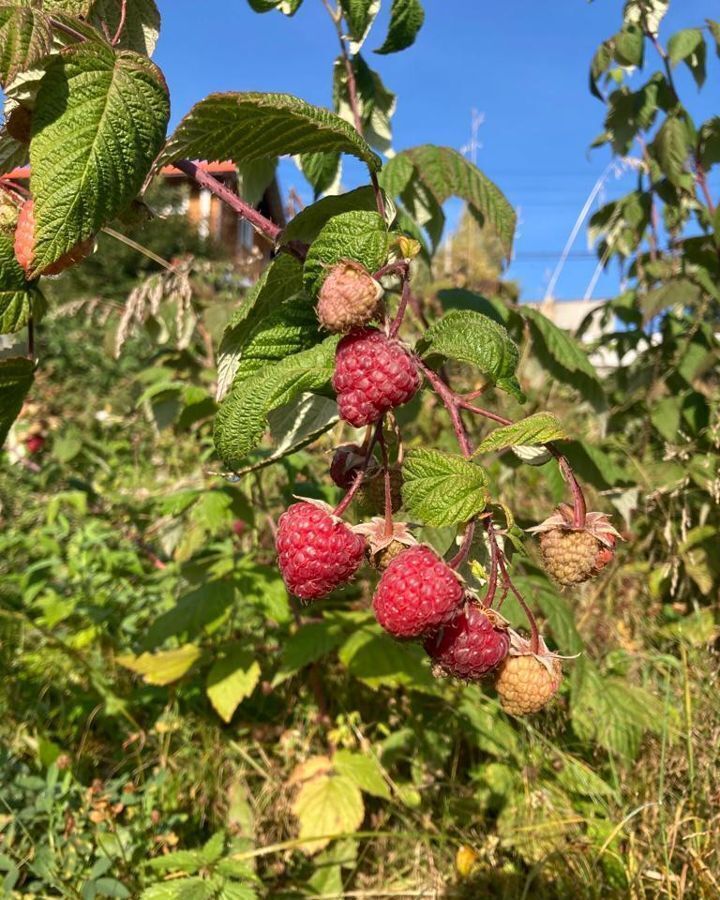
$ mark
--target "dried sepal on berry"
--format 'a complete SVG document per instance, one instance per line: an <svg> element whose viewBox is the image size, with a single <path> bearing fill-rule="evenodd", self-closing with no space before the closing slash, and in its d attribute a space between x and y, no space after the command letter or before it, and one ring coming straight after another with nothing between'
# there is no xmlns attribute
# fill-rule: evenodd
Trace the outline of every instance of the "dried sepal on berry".
<svg viewBox="0 0 720 900"><path fill-rule="evenodd" d="M508 715L519 716L529 715L539 711L549 703L558 691L562 678L561 657L549 651L542 637L539 638L538 653L533 652L531 642L510 629L510 648L508 654L497 670L494 686L499 696L502 708Z"/></svg>
<svg viewBox="0 0 720 900"><path fill-rule="evenodd" d="M353 527L354 531L364 536L367 542L367 557L369 562L377 571L384 572L393 560L409 547L419 544L404 522L393 522L391 533L387 534L387 524L384 517L374 517L369 521Z"/></svg>
<svg viewBox="0 0 720 900"><path fill-rule="evenodd" d="M333 332L343 332L367 324L377 315L380 302L384 293L383 288L362 265L352 260L342 260L331 268L322 284L318 297L317 312L320 323L327 330Z"/></svg>
<svg viewBox="0 0 720 900"><path fill-rule="evenodd" d="M529 533L538 534L544 566L549 575L559 583L566 586L583 583L593 577L613 559L615 547L620 535L610 522L606 514L598 512L587 512L584 526L578 527L574 525L573 509L567 504L561 504L554 514L538 525L528 529Z"/></svg>
<svg viewBox="0 0 720 900"><path fill-rule="evenodd" d="M330 467L330 476L334 483L339 487L347 490L352 486L358 474L365 464L366 452L358 445L354 443L341 444L335 449ZM365 477L370 477L377 472L378 468L377 464L371 460L367 467Z"/></svg>

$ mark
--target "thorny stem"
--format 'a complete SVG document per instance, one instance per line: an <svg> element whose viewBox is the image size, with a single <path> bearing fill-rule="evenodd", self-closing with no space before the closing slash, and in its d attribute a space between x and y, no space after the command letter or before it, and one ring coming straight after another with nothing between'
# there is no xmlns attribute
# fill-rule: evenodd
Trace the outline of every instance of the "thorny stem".
<svg viewBox="0 0 720 900"><path fill-rule="evenodd" d="M342 11L340 7L333 9L328 0L323 0L324 5L333 22L337 32L343 62L347 79L348 97L353 117L355 129L361 137L364 136L356 78L346 40L343 34L342 25ZM383 195L375 172L371 171L370 176L379 215L385 219L385 205Z"/></svg>
<svg viewBox="0 0 720 900"><path fill-rule="evenodd" d="M381 436L384 422L384 416L378 423L370 439L367 443L366 454L362 465L352 485L338 505L335 509L333 514L338 517L342 516L354 498L361 485L370 462L375 444Z"/></svg>
<svg viewBox="0 0 720 900"><path fill-rule="evenodd" d="M120 17L117 29L111 41L112 45L116 46L120 39L126 22L127 6L127 0L121 0L121 6Z"/></svg>
<svg viewBox="0 0 720 900"><path fill-rule="evenodd" d="M378 440L381 450L383 464L384 486L384 502L385 528L384 537L390 537L393 533L392 487L391 480L390 469L387 446L382 428L378 433Z"/></svg>
<svg viewBox="0 0 720 900"><path fill-rule="evenodd" d="M278 239L282 229L251 206L193 161L187 159L176 161L173 165L214 194L234 210L238 215L247 220L258 233L274 245ZM290 250L297 256L297 250Z"/></svg>

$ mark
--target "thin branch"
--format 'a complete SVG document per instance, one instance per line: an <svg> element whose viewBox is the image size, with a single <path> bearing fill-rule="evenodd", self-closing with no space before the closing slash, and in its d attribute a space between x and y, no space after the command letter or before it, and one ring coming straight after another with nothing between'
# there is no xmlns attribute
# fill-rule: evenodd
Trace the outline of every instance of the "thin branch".
<svg viewBox="0 0 720 900"><path fill-rule="evenodd" d="M282 231L280 227L268 219L193 161L186 159L174 162L173 165L204 187L233 209L238 215L247 220L258 233L274 245L277 241Z"/></svg>
<svg viewBox="0 0 720 900"><path fill-rule="evenodd" d="M409 300L410 292L410 288L406 273L403 283L402 293L400 303L393 322L391 323L389 335L392 339L396 337L402 324Z"/></svg>
<svg viewBox="0 0 720 900"><path fill-rule="evenodd" d="M473 454L466 430L460 414L459 405L455 394L442 380L438 375L423 363L418 361L419 366L426 378L440 397L450 416L457 439L463 454L467 459Z"/></svg>
<svg viewBox="0 0 720 900"><path fill-rule="evenodd" d="M111 41L113 46L117 45L122 35L126 20L127 8L127 0L121 0L121 7L119 23L116 31Z"/></svg>
<svg viewBox="0 0 720 900"><path fill-rule="evenodd" d="M467 523L467 524L461 545L457 553L447 564L453 569L458 569L466 560L470 552L476 528L476 520L474 519Z"/></svg>
<svg viewBox="0 0 720 900"><path fill-rule="evenodd" d="M86 36L63 22L51 17L49 21L53 28L63 33L80 41L86 41Z"/></svg>
<svg viewBox="0 0 720 900"><path fill-rule="evenodd" d="M507 570L507 565L501 552L498 556L498 564L506 585L514 594L527 618L530 626L531 634L531 651L536 654L539 652L539 632L536 620L530 608L520 592L512 581Z"/></svg>
<svg viewBox="0 0 720 900"><path fill-rule="evenodd" d="M140 253L164 268L168 271L173 271L174 267L170 262L143 245L126 236L112 228L106 226L101 231Z"/></svg>
<svg viewBox="0 0 720 900"><path fill-rule="evenodd" d="M486 607L491 607L495 598L497 587L499 564L498 566L499 548L497 542L494 536L494 524L491 516L486 523L491 554L490 571L487 590L485 596L482 601L482 605Z"/></svg>
<svg viewBox="0 0 720 900"><path fill-rule="evenodd" d="M373 433L367 444L365 458L361 467L352 485L334 511L334 516L341 517L353 500L363 481L372 456L374 447L382 432L384 421L384 416L377 424Z"/></svg>
<svg viewBox="0 0 720 900"><path fill-rule="evenodd" d="M714 217L717 208L710 192L705 170L699 157L696 154L695 161L695 180L701 191L705 200L710 216Z"/></svg>
<svg viewBox="0 0 720 900"><path fill-rule="evenodd" d="M391 481L389 459L387 446L382 428L377 433L377 437L381 450L383 466L384 486L384 504L385 526L385 536L389 538L393 533L392 485Z"/></svg>

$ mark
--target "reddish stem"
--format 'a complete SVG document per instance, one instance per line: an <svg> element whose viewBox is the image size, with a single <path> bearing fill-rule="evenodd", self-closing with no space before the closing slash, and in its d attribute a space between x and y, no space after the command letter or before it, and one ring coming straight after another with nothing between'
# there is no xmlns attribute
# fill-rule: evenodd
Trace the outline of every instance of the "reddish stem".
<svg viewBox="0 0 720 900"><path fill-rule="evenodd" d="M471 549L476 527L476 521L473 519L467 524L462 542L457 554L448 562L449 567L456 570L466 561Z"/></svg>
<svg viewBox="0 0 720 900"><path fill-rule="evenodd" d="M440 398L449 413L457 439L463 454L467 459L472 455L472 451L466 430L461 417L456 396L453 392L434 371L433 371L418 359L418 365Z"/></svg>
<svg viewBox="0 0 720 900"><path fill-rule="evenodd" d="M457 405L463 409L497 422L502 425L510 425L514 424L513 421L484 408L475 406L469 403L465 399L458 395L454 395L457 397Z"/></svg>
<svg viewBox="0 0 720 900"><path fill-rule="evenodd" d="M390 537L393 533L392 487L390 473L390 469L387 446L382 428L381 428L378 434L378 440L381 450L383 464L384 484L384 489L385 537Z"/></svg>
<svg viewBox="0 0 720 900"><path fill-rule="evenodd" d="M711 217L715 216L716 207L709 189L706 173L700 159L696 155L695 162L696 182L700 188L705 200L709 212Z"/></svg>
<svg viewBox="0 0 720 900"><path fill-rule="evenodd" d="M115 46L119 41L126 22L127 6L127 0L121 0L121 9L119 23L116 31L111 41L112 45Z"/></svg>
<svg viewBox="0 0 720 900"><path fill-rule="evenodd" d="M403 281L402 293L400 303L394 319L390 327L389 337L395 338L402 324L408 305L410 293L409 281L407 279L407 272Z"/></svg>
<svg viewBox="0 0 720 900"><path fill-rule="evenodd" d="M509 575L505 561L501 553L498 555L498 563L507 587L512 591L525 614L528 620L531 632L531 651L536 654L539 653L539 632L535 618L531 610L519 591L513 583Z"/></svg>
<svg viewBox="0 0 720 900"><path fill-rule="evenodd" d="M282 229L243 200L236 194L194 162L188 159L176 161L173 165L210 191L230 207L239 215L250 223L255 230L273 244L277 242Z"/></svg>
<svg viewBox="0 0 720 900"><path fill-rule="evenodd" d="M548 450L557 461L560 469L569 485L573 496L573 507L574 515L573 526L579 529L584 528L586 520L587 510L587 506L583 491L567 458L551 444L545 444Z"/></svg>
<svg viewBox="0 0 720 900"><path fill-rule="evenodd" d="M347 509L357 493L361 485L370 462L375 444L382 433L383 423L383 418L378 423L371 438L367 444L365 459L357 475L350 488L333 512L335 516L341 517Z"/></svg>

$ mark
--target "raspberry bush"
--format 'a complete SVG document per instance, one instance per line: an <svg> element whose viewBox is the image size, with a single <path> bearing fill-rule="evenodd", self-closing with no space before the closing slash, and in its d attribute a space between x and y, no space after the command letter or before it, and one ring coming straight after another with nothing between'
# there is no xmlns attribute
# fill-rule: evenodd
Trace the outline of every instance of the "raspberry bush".
<svg viewBox="0 0 720 900"><path fill-rule="evenodd" d="M659 641L691 610L709 643L705 600L717 594L717 427L718 211L708 174L719 162L717 117L696 125L680 97L678 65L701 87L720 27L713 19L660 43L665 1L627 0L619 32L601 45L591 65L591 91L609 107L602 142L637 172L637 191L598 210L590 223L602 264L620 262L629 290L596 315L620 320L599 339L625 364L601 380L582 344L521 303L501 281L492 295L426 288L443 232L445 201L456 197L510 261L517 215L499 187L457 150L431 145L394 148L390 121L396 100L369 62L380 3L348 0L325 4L341 50L333 70L333 110L317 107L291 94L238 91L211 95L191 108L170 136L168 87L152 56L160 25L154 0L0 3L0 82L6 97L6 122L0 137L0 331L13 345L0 359L0 437L5 440L26 399L37 401L45 365L35 336L53 331L42 280L78 266L107 237L117 238L164 268L130 295L116 338L118 351L145 302L147 333L162 331L160 306L171 296L178 312L173 378L143 386L142 403L182 394L185 430L213 415L213 452L204 432L190 455L217 458L207 482L157 502L149 540L172 545L175 526L188 531L165 559L140 533L146 513L127 507L122 484L114 494L121 513L99 543L132 539L152 563L146 593L164 611L150 622L146 608L133 609L128 624L112 608L109 676L81 656L107 613L91 609L77 634L53 634L68 614L60 589L35 590L36 551L60 543L46 538L26 549L32 611L49 643L59 643L65 668L80 665L94 703L133 724L127 747L174 732L170 706L140 728L133 719L169 685L207 700L226 727L246 728L238 708L256 703L258 733L305 704L290 728L271 738L284 762L282 791L268 781L262 793L281 796L272 816L299 821L299 843L309 855L325 853L330 839L359 830L367 802L388 801L414 811L426 783L473 760L482 799L529 873L559 847L592 846L591 864L619 879L620 827L588 799L616 797L618 762L636 759L644 733L661 731L653 696L631 681L640 662L633 636L623 633L623 657L606 653L612 615L595 616L587 643L589 597L605 596L622 539L629 542L622 582L673 610L657 629ZM163 166L171 166L220 199L266 243L272 259L251 290L237 298L216 352L200 318L203 266L192 260L166 260L122 234L136 219L154 215L142 198ZM233 835L156 867L170 876L146 896L183 896L184 885L214 896L254 896L254 853ZM199 160L230 161L248 184L269 184L278 156L294 158L316 197L287 223L274 222L211 176ZM557 843L519 842L544 804L573 794L585 832L563 832ZM419 0L392 0L379 57L411 49L425 19ZM392 778L375 764L356 714L369 690L381 697L384 752L405 754ZM21 439L27 471L38 471L49 447L40 428ZM109 684L121 669L133 674L141 692L133 713ZM292 17L304 0L249 0L253 11ZM608 758L607 782L574 758L580 744ZM452 756L443 729L453 724L474 737ZM352 190L337 194L346 158L361 175ZM286 760L308 728L306 760L290 771ZM642 86L634 82L652 50L661 67ZM98 540L82 532L83 559L96 560ZM341 888L343 863L329 854L322 859ZM678 723L666 715L661 736L664 754ZM117 577L113 569L87 581L99 592ZM103 505L94 482L75 503ZM9 175L24 163L30 166L29 186ZM530 772L541 772L543 787L528 794ZM351 676L360 685L357 695L339 695ZM508 719L543 713L527 728ZM687 733L692 732L688 691L683 696ZM169 567L185 592L167 588ZM134 591L122 591L118 605L132 606ZM72 571L71 549L56 567ZM72 527L53 507L67 540ZM116 569L139 577L125 558ZM553 812L574 823L561 801ZM419 734L425 758L414 759Z"/></svg>

